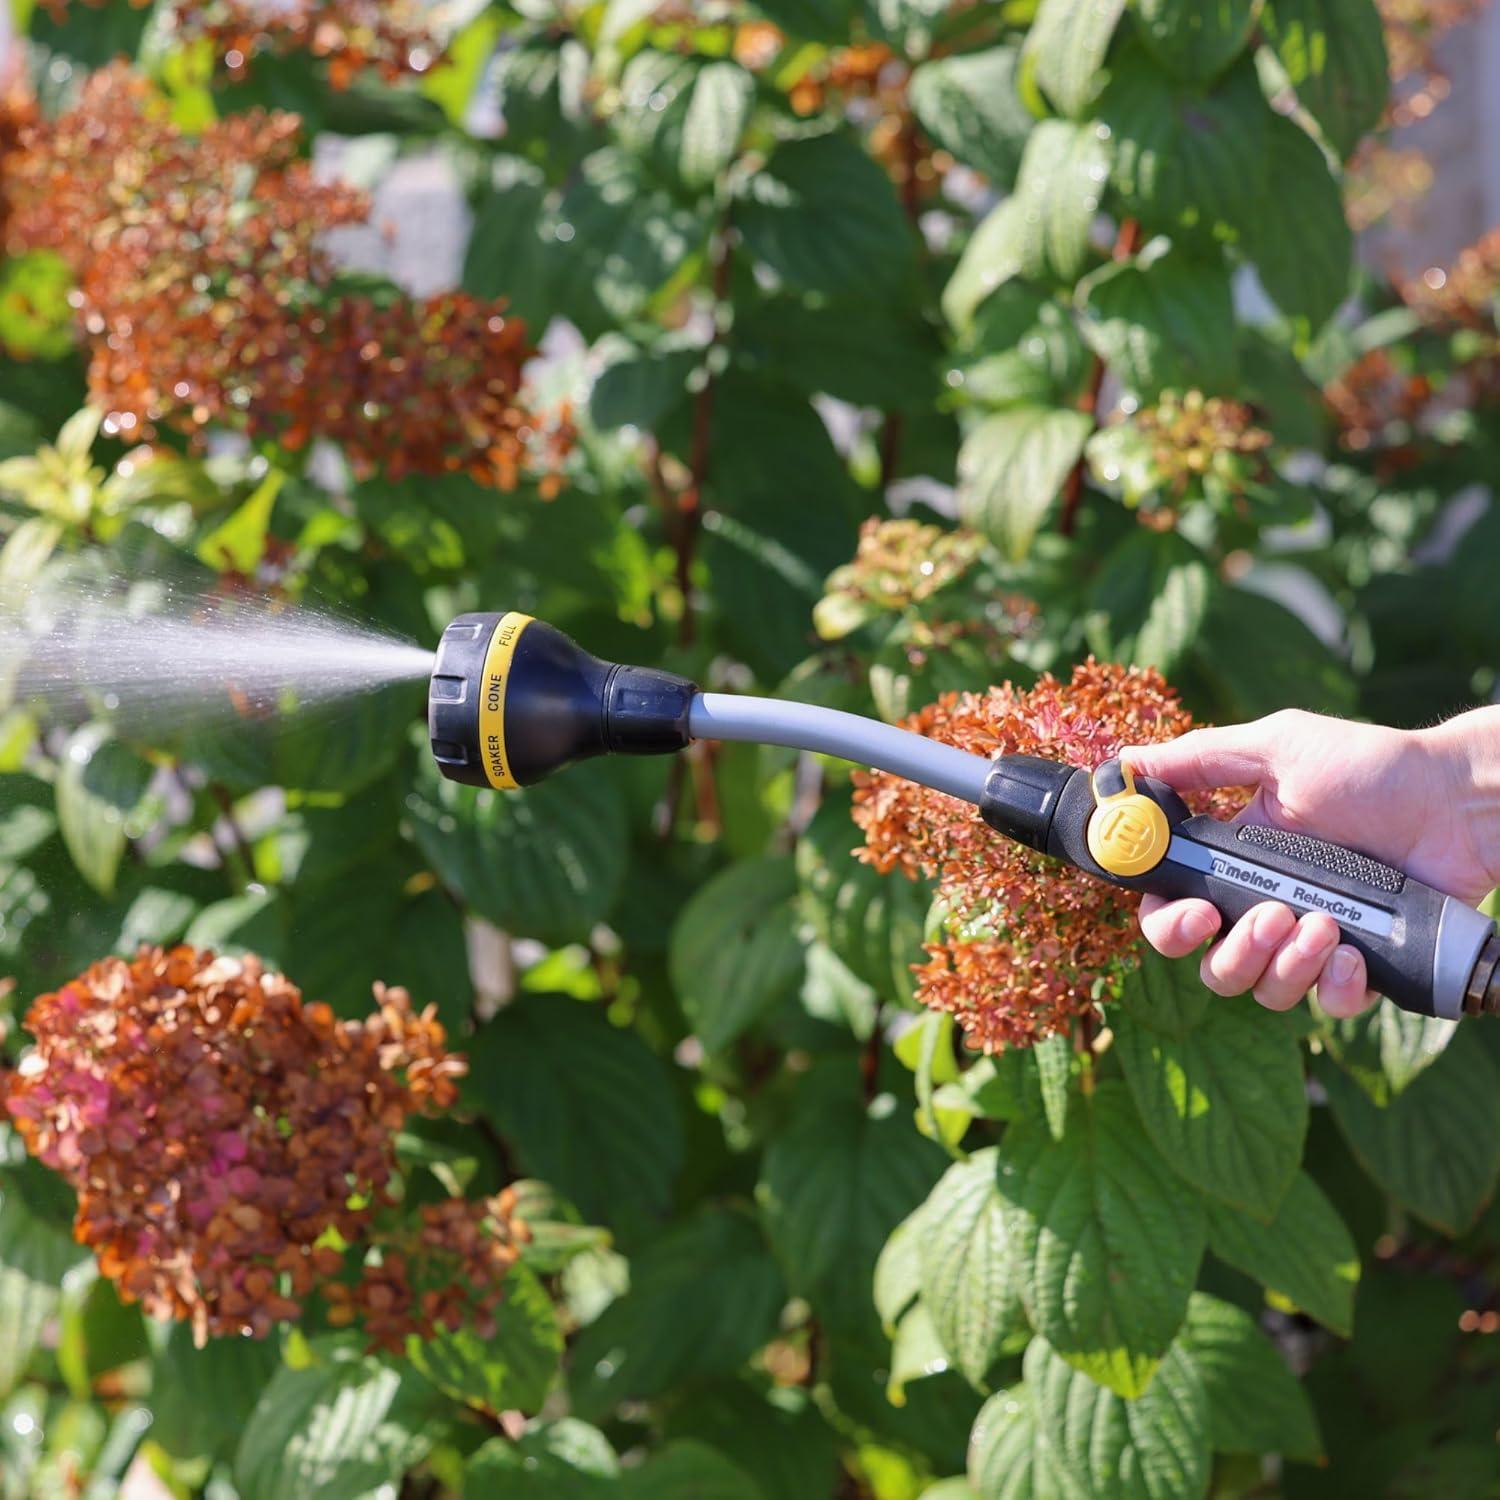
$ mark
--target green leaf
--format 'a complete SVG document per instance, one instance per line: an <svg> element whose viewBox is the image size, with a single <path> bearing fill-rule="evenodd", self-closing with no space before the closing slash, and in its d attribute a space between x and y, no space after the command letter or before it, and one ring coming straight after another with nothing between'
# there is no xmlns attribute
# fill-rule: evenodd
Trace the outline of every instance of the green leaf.
<svg viewBox="0 0 1500 1500"><path fill-rule="evenodd" d="M936 1332L956 1368L978 1387L1011 1338L1026 1327L1005 1223L1004 1204L997 1187L998 1149L991 1146L950 1167L926 1201L918 1242L921 1299Z"/></svg>
<svg viewBox="0 0 1500 1500"><path fill-rule="evenodd" d="M1269 187L1268 170L1270 109L1261 93L1253 61L1245 59L1208 90L1171 80L1138 47L1122 57L1099 104L1098 115L1111 131L1116 155L1112 182L1121 215L1136 218L1149 233L1185 231L1220 238L1246 226L1261 210Z"/></svg>
<svg viewBox="0 0 1500 1500"><path fill-rule="evenodd" d="M1104 60L1125 7L1125 0L1041 0L1026 43L1026 59L1034 70L1036 81L1063 115L1081 116L1100 89Z"/></svg>
<svg viewBox="0 0 1500 1500"><path fill-rule="evenodd" d="M644 156L663 176L693 190L709 187L734 159L750 116L755 90L754 78L736 62L726 60L706 61L697 57L647 50L637 53L627 65L620 81L621 105L615 120L617 136L627 148Z"/></svg>
<svg viewBox="0 0 1500 1500"><path fill-rule="evenodd" d="M704 363L704 350L697 341L677 343L670 335L650 347L639 347L625 340L607 336L592 352L603 364L590 393L589 412L596 427L613 428L628 424L650 432L676 405L687 398L688 380Z"/></svg>
<svg viewBox="0 0 1500 1500"><path fill-rule="evenodd" d="M1062 1140L1065 1134L1073 1067L1073 1050L1069 1036L1059 1034L1048 1038L1032 1047L1032 1058L1036 1067L1044 1115L1053 1140Z"/></svg>
<svg viewBox="0 0 1500 1500"><path fill-rule="evenodd" d="M586 157L557 207L539 227L545 251L553 260L551 290L554 301L589 339L643 316L706 248L712 223L703 205L684 206L649 178L636 160L621 150L606 147Z"/></svg>
<svg viewBox="0 0 1500 1500"><path fill-rule="evenodd" d="M1191 82L1208 82L1215 78L1244 50L1253 29L1261 0L1137 0L1135 8L1139 33L1156 58L1173 73Z"/></svg>
<svg viewBox="0 0 1500 1500"><path fill-rule="evenodd" d="M349 1357L345 1348L305 1368L281 1367L266 1386L243 1429L234 1464L234 1481L241 1500L283 1500L292 1495L317 1495L320 1500L358 1500L381 1485L395 1485L407 1470L424 1459L434 1440L435 1393L426 1382L378 1359Z"/></svg>
<svg viewBox="0 0 1500 1500"><path fill-rule="evenodd" d="M0 1266L48 1286L61 1287L68 1272L89 1258L89 1251L74 1240L72 1230L76 1205L72 1189L40 1162L22 1155L0 1168ZM14 1151L21 1153L19 1138L11 1136Z"/></svg>
<svg viewBox="0 0 1500 1500"><path fill-rule="evenodd" d="M492 1120L515 1152L522 1171L558 1187L591 1222L615 1222L619 1215L663 1213L669 1206L683 1151L681 1126L668 1070L635 1033L612 1026L599 1007L557 996L522 995L482 1026L468 1049L471 1069L466 1088L471 1105Z"/></svg>
<svg viewBox="0 0 1500 1500"><path fill-rule="evenodd" d="M1199 388L1211 393L1233 391L1236 371L1234 315L1229 274L1222 265L1192 262L1179 252L1171 251L1101 268L1080 282L1077 294L1083 315L1082 332L1087 343L1105 360L1123 388L1148 404L1165 389Z"/></svg>
<svg viewBox="0 0 1500 1500"><path fill-rule="evenodd" d="M0 549L0 587L12 594L31 585L54 552L65 534L64 523L41 516L32 516L20 522L10 534ZM9 701L9 682L3 684L4 701Z"/></svg>
<svg viewBox="0 0 1500 1500"><path fill-rule="evenodd" d="M519 45L496 52L493 79L505 124L505 149L528 157L554 172L570 159L589 115L588 88L589 57L584 47L573 37L559 41L541 37L522 40Z"/></svg>
<svg viewBox="0 0 1500 1500"><path fill-rule="evenodd" d="M1294 122L1276 115L1269 126L1270 176L1275 187L1245 227L1244 250L1253 260L1263 287L1284 314L1299 321L1309 336L1319 331L1349 295L1353 262L1353 235L1345 215L1342 194L1321 148Z"/></svg>
<svg viewBox="0 0 1500 1500"><path fill-rule="evenodd" d="M994 290L1014 278L1072 284L1084 269L1090 255L1089 234L1109 173L1109 150L1106 138L1096 125L1050 120L1036 125L1027 143L1014 194L1002 201L972 235L944 293L944 311L955 328L967 329L974 309Z"/></svg>
<svg viewBox="0 0 1500 1500"><path fill-rule="evenodd" d="M602 1433L577 1418L565 1417L556 1421L532 1426L515 1442L496 1437L485 1443L468 1459L464 1471L463 1495L471 1500L486 1500L502 1494L508 1500L586 1500L618 1496L620 1470L615 1451Z"/></svg>
<svg viewBox="0 0 1500 1500"><path fill-rule="evenodd" d="M964 522L986 533L1011 559L1022 560L1082 452L1093 423L1083 412L1035 407L1019 407L987 417L966 439L959 456L960 504Z"/></svg>
<svg viewBox="0 0 1500 1500"><path fill-rule="evenodd" d="M1134 1010L1131 997L1142 987L1170 986L1192 992L1203 989L1195 959L1169 961L1152 959L1126 979L1122 1005L1115 1012L1116 1044L1131 1094L1150 1137L1167 1162L1194 1188L1269 1220L1298 1171L1309 1119L1300 1047L1294 1034L1247 999L1211 999L1191 1026L1170 1029L1153 1027L1150 1009Z"/></svg>
<svg viewBox="0 0 1500 1500"><path fill-rule="evenodd" d="M749 253L787 286L834 296L889 297L907 286L914 271L916 242L887 175L858 145L844 135L830 134L780 145L763 169L748 178L733 217Z"/></svg>
<svg viewBox="0 0 1500 1500"><path fill-rule="evenodd" d="M1150 1387L1136 1400L1124 1400L1073 1370L1041 1336L1027 1348L1024 1384L991 1397L976 1421L970 1449L969 1478L983 1500L1082 1500L1096 1496L1122 1500L1189 1500L1207 1493L1211 1455L1207 1400L1196 1368L1179 1347L1169 1351Z"/></svg>
<svg viewBox="0 0 1500 1500"><path fill-rule="evenodd" d="M1458 1030L1458 1022L1411 1014L1394 1005L1375 1005L1358 1017L1333 1023L1325 1039L1329 1051L1349 1075L1356 1079L1377 1105L1385 1106L1442 1055Z"/></svg>
<svg viewBox="0 0 1500 1500"><path fill-rule="evenodd" d="M999 46L921 63L911 74L907 98L919 124L934 144L950 153L960 163L985 175L997 189L1009 187L1019 166L1022 152L1035 121L1020 99L1016 86L1018 55L1013 47Z"/></svg>
<svg viewBox="0 0 1500 1500"><path fill-rule="evenodd" d="M263 558L274 505L286 478L284 471L273 469L233 514L199 542L196 555L205 563L220 572L254 573Z"/></svg>
<svg viewBox="0 0 1500 1500"><path fill-rule="evenodd" d="M1373 1102L1362 1087L1337 1067L1326 1066L1318 1069L1337 1123L1357 1158L1384 1189L1420 1218L1453 1236L1467 1229L1493 1194L1500 1171L1500 1078L1480 1039L1461 1029L1441 1055L1384 1109Z"/></svg>
<svg viewBox="0 0 1500 1500"><path fill-rule="evenodd" d="M767 1144L757 1190L773 1245L794 1293L808 1297L825 1323L855 1332L875 1320L870 1290L875 1262L893 1228L924 1198L948 1159L940 1148L912 1131L909 1116L890 1095L881 1095L867 1105L852 1084L814 1075L803 1084L803 1093L787 1125Z"/></svg>
<svg viewBox="0 0 1500 1500"><path fill-rule="evenodd" d="M710 1052L720 1052L796 988L803 971L803 951L798 939L794 900L797 884L794 861L787 856L767 856L729 865L701 888L682 911L672 932L669 963L673 985L701 1043Z"/></svg>
<svg viewBox="0 0 1500 1500"><path fill-rule="evenodd" d="M903 1315L896 1328L891 1347L886 1397L892 1406L899 1408L906 1406L908 1385L942 1374L950 1368L950 1356L938 1334L926 1305L918 1301Z"/></svg>
<svg viewBox="0 0 1500 1500"><path fill-rule="evenodd" d="M1053 296L1018 282L1009 282L986 299L966 332L963 353L957 358L955 389L966 400L998 408L1014 405L1068 405L1082 395L1092 361L1067 307Z"/></svg>
<svg viewBox="0 0 1500 1500"><path fill-rule="evenodd" d="M1044 1123L1026 1118L1009 1128L1002 1144L999 1189L1009 1205L1007 1227L1020 1267L1022 1300L1032 1323L1076 1368L1120 1394L1133 1397L1145 1390L1183 1320L1205 1240L1203 1207L1143 1137L1141 1122L1122 1083L1105 1079L1090 1097L1074 1102L1063 1141L1054 1141Z"/></svg>
<svg viewBox="0 0 1500 1500"><path fill-rule="evenodd" d="M6 1398L21 1380L40 1342L46 1325L57 1309L60 1297L59 1289L8 1267L0 1265L0 1400Z"/></svg>
<svg viewBox="0 0 1500 1500"><path fill-rule="evenodd" d="M443 779L424 758L422 774L406 802L416 842L441 880L479 914L511 933L557 943L583 939L607 914L623 881L627 842L625 813L616 778L591 767L512 793L467 787Z"/></svg>
<svg viewBox="0 0 1500 1500"><path fill-rule="evenodd" d="M748 1475L723 1455L699 1442L684 1439L667 1444L655 1452L638 1468L626 1471L619 1500L764 1500L760 1490Z"/></svg>
<svg viewBox="0 0 1500 1500"><path fill-rule="evenodd" d="M1100 658L1156 668L1170 681L1174 681L1180 664L1192 654L1217 581L1205 556L1175 532L1158 533L1142 528L1109 551L1090 592L1090 612L1085 622L1091 649ZM1089 459L1097 475L1101 470L1101 451L1091 442ZM1095 438L1125 430L1124 426L1106 429ZM1108 482L1112 473L1106 462L1102 476Z"/></svg>
<svg viewBox="0 0 1500 1500"><path fill-rule="evenodd" d="M817 41L846 41L855 0L757 0L755 8L794 37Z"/></svg>
<svg viewBox="0 0 1500 1500"><path fill-rule="evenodd" d="M1322 1454L1322 1443L1309 1397L1276 1348L1244 1310L1203 1293L1193 1293L1181 1343L1202 1384L1208 1408L1211 1440L1214 1451L1229 1453L1277 1453L1290 1461L1315 1462Z"/></svg>
<svg viewBox="0 0 1500 1500"><path fill-rule="evenodd" d="M674 1225L631 1261L630 1288L579 1335L571 1356L571 1388L576 1411L587 1418L602 1417L622 1401L652 1397L685 1382L733 1374L774 1335L786 1294L781 1275L754 1220L738 1210L709 1207Z"/></svg>
<svg viewBox="0 0 1500 1500"><path fill-rule="evenodd" d="M140 807L151 778L151 767L126 746L112 738L106 726L90 724L74 733L65 748L55 786L57 819L62 838L78 870L100 895L111 896L132 826L131 820Z"/></svg>
<svg viewBox="0 0 1500 1500"><path fill-rule="evenodd" d="M881 1250L875 1265L872 1288L874 1303L883 1327L888 1334L893 1333L902 1315L920 1294L921 1289L927 1202L924 1202L895 1227Z"/></svg>
<svg viewBox="0 0 1500 1500"><path fill-rule="evenodd" d="M151 1435L169 1454L181 1459L230 1457L264 1387L282 1366L274 1341L237 1338L213 1338L201 1349L195 1347L189 1324L171 1323L158 1343L152 1361L151 1405L153 1416Z"/></svg>
<svg viewBox="0 0 1500 1500"><path fill-rule="evenodd" d="M430 1339L409 1338L407 1353L410 1362L438 1388L458 1401L492 1412L515 1410L535 1413L542 1405L556 1375L563 1346L557 1315L541 1281L527 1265L517 1263L506 1275L503 1301L496 1312L496 1331L487 1340L468 1327L453 1330L441 1327Z"/></svg>
<svg viewBox="0 0 1500 1500"><path fill-rule="evenodd" d="M830 793L797 844L796 866L802 894L801 908L819 937L855 975L887 1001L905 1005L913 990L912 965L923 962L923 939L932 890L926 881L882 875L853 855L860 836L850 817L848 796Z"/></svg>
<svg viewBox="0 0 1500 1500"><path fill-rule="evenodd" d="M509 313L523 320L536 338L551 320L553 305L551 284L557 244L541 237L548 192L541 171L512 157L497 157L490 182L480 190L474 205L474 219L461 272L463 289L480 298L505 297Z"/></svg>
<svg viewBox="0 0 1500 1500"><path fill-rule="evenodd" d="M1215 1256L1260 1282L1270 1292L1346 1338L1352 1333L1355 1291L1361 1274L1358 1252L1347 1227L1316 1181L1301 1171L1285 1194L1273 1218L1268 1223L1221 1203L1207 1203L1209 1247Z"/></svg>
<svg viewBox="0 0 1500 1500"><path fill-rule="evenodd" d="M1261 32L1281 62L1302 106L1310 113L1341 158L1348 158L1363 135L1379 121L1391 88L1381 15L1372 0L1268 0L1260 19Z"/></svg>
<svg viewBox="0 0 1500 1500"><path fill-rule="evenodd" d="M839 1469L837 1441L808 1391L778 1385L765 1389L742 1380L724 1381L694 1389L673 1407L664 1424L667 1441L690 1439L707 1445L725 1456L758 1483L763 1500L833 1494Z"/></svg>

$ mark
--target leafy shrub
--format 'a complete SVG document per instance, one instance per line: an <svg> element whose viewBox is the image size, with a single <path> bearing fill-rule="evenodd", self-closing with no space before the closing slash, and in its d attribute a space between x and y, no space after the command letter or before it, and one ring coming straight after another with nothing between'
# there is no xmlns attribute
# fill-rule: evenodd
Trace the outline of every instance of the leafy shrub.
<svg viewBox="0 0 1500 1500"><path fill-rule="evenodd" d="M9 1496L109 1491L132 1464L185 1493L908 1497L1480 1494L1492 1487L1500 1112L1495 1036L1379 1009L1352 1023L1213 999L1186 965L1143 956L1128 900L995 841L941 797L779 749L699 744L676 762L595 763L522 794L477 793L439 780L417 727L421 695L395 690L299 719L186 724L175 701L142 720L88 690L28 697L6 662L0 744L0 971L11 975L0 1190L0 1489ZM1036 747L1085 765L1123 744L1297 705L1417 724L1493 692L1493 508L1452 548L1453 498L1496 472L1496 245L1382 284L1355 270L1351 226L1383 213L1413 174L1384 131L1442 97L1432 35L1471 7L1386 1L763 0L753 5L550 0L458 7L55 0L18 8L29 49L0 92L0 603L65 590L147 612L159 593L330 603L421 642L465 607L528 609L613 657L901 720L975 749ZM319 137L352 138L346 161L368 184L406 153L455 173L473 214L460 286L423 299L340 265L325 232L369 223L369 198L308 165Z"/></svg>

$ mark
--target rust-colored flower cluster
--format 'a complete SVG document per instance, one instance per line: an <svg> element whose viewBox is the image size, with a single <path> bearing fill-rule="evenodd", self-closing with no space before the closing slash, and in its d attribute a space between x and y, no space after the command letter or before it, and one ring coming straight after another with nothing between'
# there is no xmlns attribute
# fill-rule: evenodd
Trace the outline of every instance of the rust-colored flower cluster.
<svg viewBox="0 0 1500 1500"><path fill-rule="evenodd" d="M390 1203L396 1174L395 1137L414 1113L450 1107L465 1063L448 1052L432 1008L417 1014L404 990L377 988L378 1010L363 1022L344 1021L251 958L233 959L181 948L143 949L134 961L108 959L33 1005L25 1021L36 1042L10 1078L5 1105L30 1153L69 1180L79 1196L74 1235L95 1252L101 1272L152 1315L189 1320L199 1341L211 1334L263 1335L278 1321L296 1319L309 1295L320 1290L341 1322L362 1316L372 1340L388 1347L472 1312L491 1319L498 1294L498 1267L509 1264L525 1231L504 1200L425 1209L420 1232L368 1267L361 1261L381 1240L375 1216ZM447 1284L451 1272L470 1278L462 1288Z"/></svg>
<svg viewBox="0 0 1500 1500"><path fill-rule="evenodd" d="M521 394L524 364L532 353L522 322L506 316L503 305L455 293L415 301L393 294L382 299L339 292L320 238L329 229L365 221L369 206L361 194L318 179L298 157L299 123L295 116L252 111L213 122L196 136L177 129L147 81L117 64L93 75L74 107L51 124L27 127L7 173L12 209L5 245L12 253L49 248L65 258L77 279L76 302L90 349L90 397L107 412L106 430L139 440L161 423L192 432L222 423L297 450L318 437L340 443L357 475L460 472L505 489L535 465L552 469L572 438L566 414L548 423L528 408Z"/></svg>
<svg viewBox="0 0 1500 1500"><path fill-rule="evenodd" d="M1156 403L1137 412L1131 420L1150 446L1150 458L1160 491L1179 500L1192 488L1211 478L1235 494L1265 468L1264 454L1272 446L1272 434L1256 425L1255 416L1249 405L1227 398L1206 396L1199 390L1161 393Z"/></svg>
<svg viewBox="0 0 1500 1500"><path fill-rule="evenodd" d="M1493 341L1500 327L1500 227L1496 227L1462 251L1448 268L1432 267L1415 277L1404 279L1398 286L1403 298L1431 326L1444 331L1466 329L1488 334Z"/></svg>
<svg viewBox="0 0 1500 1500"><path fill-rule="evenodd" d="M929 961L917 970L917 996L924 1005L954 1015L971 1047L990 1052L1031 1045L1070 1026L1073 1017L1092 1010L1136 959L1137 939L1133 918L1138 898L995 834L964 802L882 772L858 775L853 817L867 840L858 856L882 871L935 876L946 911L946 937L927 946ZM1090 660L1076 667L1066 685L1047 674L1030 690L1005 683L982 694L949 694L910 718L905 727L973 753L1032 753L1090 770L1125 746L1169 740L1193 727L1191 717L1158 672ZM1199 804L1208 811L1227 812L1240 798L1217 792Z"/></svg>
<svg viewBox="0 0 1500 1500"><path fill-rule="evenodd" d="M302 52L327 63L330 85L345 89L361 71L372 70L391 82L405 74L425 74L441 56L444 47L433 30L429 12L413 0L172 0L163 9L163 22L185 42L206 42L217 65L232 79L243 78L257 57ZM64 19L73 0L40 0L44 8L58 21ZM89 9L101 8L109 0L80 0ZM150 0L131 0L142 9Z"/></svg>

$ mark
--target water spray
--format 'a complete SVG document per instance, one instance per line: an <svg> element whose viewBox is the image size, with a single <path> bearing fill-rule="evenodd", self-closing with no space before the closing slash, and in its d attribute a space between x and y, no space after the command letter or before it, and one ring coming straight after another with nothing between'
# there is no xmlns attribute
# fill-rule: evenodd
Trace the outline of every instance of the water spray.
<svg viewBox="0 0 1500 1500"><path fill-rule="evenodd" d="M796 702L701 692L693 682L669 672L602 661L550 626L520 612L463 614L441 637L429 684L431 752L445 777L470 785L508 790L528 786L571 764L604 754L677 753L695 740L747 741L827 754L907 778L973 804L987 825L1030 848L1068 861L1091 875L1128 890L1207 899L1230 924L1261 901L1279 900L1298 912L1325 911L1365 958L1370 985L1409 1012L1446 1018L1500 1013L1500 939L1491 918L1367 855L1315 838L1257 824L1232 824L1192 812L1171 787L1111 759L1091 772L1028 755L979 756L859 715Z"/></svg>

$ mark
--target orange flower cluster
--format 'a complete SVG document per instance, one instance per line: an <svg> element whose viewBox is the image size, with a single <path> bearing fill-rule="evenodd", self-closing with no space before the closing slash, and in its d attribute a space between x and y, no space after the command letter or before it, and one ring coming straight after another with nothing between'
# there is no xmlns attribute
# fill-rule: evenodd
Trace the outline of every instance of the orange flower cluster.
<svg viewBox="0 0 1500 1500"><path fill-rule="evenodd" d="M1133 918L1139 898L1019 845L990 830L966 803L880 771L856 776L854 818L867 840L858 856L881 871L935 876L947 912L945 940L927 945L929 962L916 970L918 1000L957 1019L970 1046L989 1053L1031 1045L1070 1026L1072 1018L1092 1010L1136 959L1137 939ZM1193 727L1192 717L1157 672L1090 660L1076 667L1067 685L1046 674L1028 691L1005 683L982 694L949 694L910 718L905 727L976 754L1027 753L1091 769L1129 745L1169 740ZM1232 794L1214 793L1199 808L1227 813L1238 801Z"/></svg>
<svg viewBox="0 0 1500 1500"><path fill-rule="evenodd" d="M1420 276L1406 279L1398 286L1403 298L1431 326L1444 330L1468 329L1495 336L1500 327L1500 227L1495 228L1461 251L1454 263L1446 268L1431 267Z"/></svg>
<svg viewBox="0 0 1500 1500"><path fill-rule="evenodd" d="M503 305L453 293L420 301L339 294L319 238L329 229L365 221L369 207L361 194L317 179L300 159L297 117L253 111L216 121L195 137L175 128L147 82L120 64L94 74L75 106L51 124L28 127L7 172L12 209L5 245L12 253L51 248L66 260L78 281L76 299L91 352L90 397L107 411L106 430L140 440L161 422L192 432L220 422L298 450L320 436L341 444L357 475L466 472L481 482L511 489L534 462L553 469L572 439L566 413L550 425L527 407L520 395L524 362L533 354L521 320L505 317Z"/></svg>
<svg viewBox="0 0 1500 1500"><path fill-rule="evenodd" d="M25 1021L36 1043L10 1077L5 1105L30 1153L65 1177L79 1194L75 1236L95 1251L101 1272L152 1315L189 1320L200 1342L210 1334L265 1335L277 1321L295 1319L313 1290L363 1310L380 1341L430 1329L451 1317L452 1296L429 1304L402 1281L416 1274L417 1257L389 1259L353 1291L333 1279L372 1242L375 1212L389 1201L395 1171L394 1138L414 1113L450 1107L465 1063L447 1052L432 1009L416 1014L404 990L377 988L378 1011L363 1022L345 1022L252 958L230 959L183 948L142 950L134 961L108 959L33 1005ZM433 1210L420 1248L470 1272L495 1254L510 1255L525 1227L510 1222L503 1205ZM480 1292L482 1312L493 1312L492 1284ZM502 1247L493 1253L477 1244L482 1233Z"/></svg>
<svg viewBox="0 0 1500 1500"><path fill-rule="evenodd" d="M1248 405L1227 398L1207 397L1198 389L1185 392L1162 392L1155 405L1140 410L1131 421L1149 445L1154 484L1167 496L1180 501L1192 488L1209 480L1229 495L1242 495L1247 485L1265 473L1265 451L1272 446L1272 434L1255 425L1253 411Z"/></svg>
<svg viewBox="0 0 1500 1500"><path fill-rule="evenodd" d="M1426 376L1403 369L1387 349L1375 349L1363 355L1324 388L1324 398L1337 424L1341 446L1356 453L1387 445L1408 443L1429 409L1434 395L1432 383Z"/></svg>
<svg viewBox="0 0 1500 1500"><path fill-rule="evenodd" d="M410 0L173 0L164 9L165 24L187 42L206 40L216 61L232 79L245 76L256 56L305 52L328 63L331 86L345 89L361 71L372 69L391 82L403 74L424 74L439 58L443 49L422 6ZM56 21L64 20L71 0L42 0L43 6ZM89 9L101 8L109 0L81 0ZM150 0L131 0L142 9Z"/></svg>

